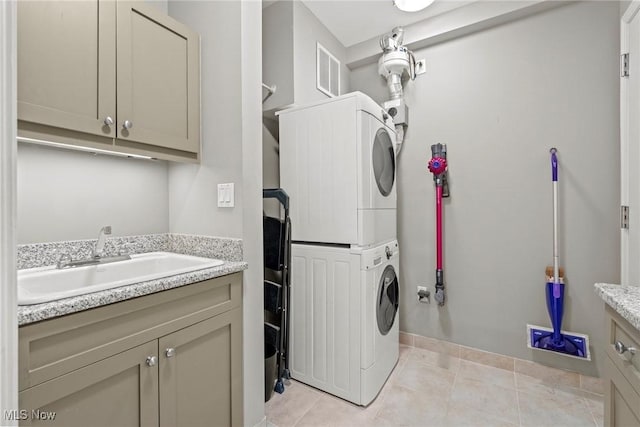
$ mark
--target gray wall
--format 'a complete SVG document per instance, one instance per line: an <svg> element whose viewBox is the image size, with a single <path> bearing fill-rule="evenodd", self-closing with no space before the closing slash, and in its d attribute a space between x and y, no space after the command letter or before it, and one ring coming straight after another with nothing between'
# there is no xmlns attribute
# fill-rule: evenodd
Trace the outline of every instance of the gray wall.
<svg viewBox="0 0 640 427"><path fill-rule="evenodd" d="M325 99L329 97L316 88L316 43L318 42L331 52L341 63L341 93L349 93L350 71L346 66L347 50L301 1L281 0L263 9L263 83L277 86L276 92L263 103L263 109L271 113L292 104L300 105ZM263 92L266 98L266 90Z"/></svg>
<svg viewBox="0 0 640 427"><path fill-rule="evenodd" d="M278 121L264 118L263 121L263 183L265 188L275 188L279 187L279 147L278 142L279 138L278 125Z"/></svg>
<svg viewBox="0 0 640 427"><path fill-rule="evenodd" d="M207 1L177 1L169 3L169 14L198 32L201 38L201 125L202 155L200 165L174 164L169 165L169 207L171 232L243 238L244 248L243 259L249 263L249 269L244 272L243 302L244 382L244 424L252 426L262 421L264 417L263 317L261 216L262 160L260 80L261 76L261 8L259 2ZM235 208L217 208L217 183L235 182Z"/></svg>
<svg viewBox="0 0 640 427"><path fill-rule="evenodd" d="M341 62L341 93L348 93L350 71L346 66L347 50L301 1L294 2L293 14L294 20L294 53L293 57L294 63L295 104L299 105L325 99L328 97L316 88L316 41L321 44Z"/></svg>
<svg viewBox="0 0 640 427"><path fill-rule="evenodd" d="M263 110L269 110L294 103L294 70L293 66L294 60L293 39L294 35L293 28L293 1L278 1L263 9L262 24L262 44L263 48L262 63L262 79L264 83L270 86L276 85L276 92L269 96L263 104ZM263 89L264 98L268 92Z"/></svg>
<svg viewBox="0 0 640 427"><path fill-rule="evenodd" d="M131 159L71 151L20 143L18 147L17 234L18 244L27 243L96 238L101 227L105 225L113 225L113 235L119 236L169 232L168 188L167 162Z"/></svg>
<svg viewBox="0 0 640 427"><path fill-rule="evenodd" d="M170 15L193 29L201 35L201 132L202 152L200 164L169 164L169 195L170 228L172 232L242 238L242 159L241 74L241 52L240 3L221 1L201 2L180 1L169 3ZM235 208L217 208L217 187L218 183L235 183Z"/></svg>
<svg viewBox="0 0 640 427"><path fill-rule="evenodd" d="M407 141L398 161L398 227L401 252L401 296L400 330L595 375L601 374L604 356L603 303L593 292L593 282L619 282L619 239L619 10L618 2L583 2L569 5L415 52L417 58L427 58L427 72L406 86L406 100L411 109ZM549 326L544 297L544 268L552 263L552 217L549 148L554 146L559 149L560 173L560 263L565 269L567 281L564 329L591 335L594 364L526 348L526 323ZM434 184L426 169L431 143L448 143L452 197L445 202L445 279L448 299L445 307L417 303L416 286L423 283L434 289ZM378 77L375 64L351 71L351 89L366 92L380 102L387 97L384 81Z"/></svg>

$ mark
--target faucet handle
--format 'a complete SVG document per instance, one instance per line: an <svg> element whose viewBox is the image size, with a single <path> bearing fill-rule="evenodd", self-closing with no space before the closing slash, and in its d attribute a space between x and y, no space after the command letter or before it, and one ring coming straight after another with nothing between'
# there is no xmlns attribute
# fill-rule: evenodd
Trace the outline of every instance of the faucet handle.
<svg viewBox="0 0 640 427"><path fill-rule="evenodd" d="M106 225L108 226L104 226L101 231L106 235L111 235L112 231L112 229L110 225Z"/></svg>

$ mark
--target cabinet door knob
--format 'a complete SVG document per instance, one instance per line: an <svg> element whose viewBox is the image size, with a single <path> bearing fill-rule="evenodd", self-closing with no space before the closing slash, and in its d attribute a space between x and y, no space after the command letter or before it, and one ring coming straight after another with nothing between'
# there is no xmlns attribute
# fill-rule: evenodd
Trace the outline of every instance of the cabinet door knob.
<svg viewBox="0 0 640 427"><path fill-rule="evenodd" d="M156 356L148 356L146 359L146 365L150 367L152 367L156 365L158 360Z"/></svg>
<svg viewBox="0 0 640 427"><path fill-rule="evenodd" d="M628 351L631 355L635 355L636 351L636 347L628 347L620 341L616 341L615 344L615 349L619 354L623 354Z"/></svg>
<svg viewBox="0 0 640 427"><path fill-rule="evenodd" d="M171 357L175 356L176 352L175 348L168 348L165 350L165 354L167 358L171 358Z"/></svg>
<svg viewBox="0 0 640 427"><path fill-rule="evenodd" d="M104 123L105 125L110 127L111 126L114 124L114 121L112 117L111 116L107 116L104 120Z"/></svg>
<svg viewBox="0 0 640 427"><path fill-rule="evenodd" d="M123 125L122 125L124 130L125 129L127 130L132 128L133 124L130 120L124 120Z"/></svg>

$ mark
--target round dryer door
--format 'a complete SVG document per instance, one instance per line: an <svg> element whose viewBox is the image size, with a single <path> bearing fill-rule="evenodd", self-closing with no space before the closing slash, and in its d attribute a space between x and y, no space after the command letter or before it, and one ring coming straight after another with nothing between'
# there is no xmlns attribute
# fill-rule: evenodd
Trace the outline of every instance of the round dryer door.
<svg viewBox="0 0 640 427"><path fill-rule="evenodd" d="M381 194L386 197L390 194L394 184L395 174L395 156L394 147L388 132L384 128L380 128L376 133L372 150L372 160L373 170L377 186Z"/></svg>
<svg viewBox="0 0 640 427"><path fill-rule="evenodd" d="M379 283L377 303L377 322L380 333L385 336L393 326L398 307L399 293L399 287L397 277L393 266L388 265L384 270Z"/></svg>

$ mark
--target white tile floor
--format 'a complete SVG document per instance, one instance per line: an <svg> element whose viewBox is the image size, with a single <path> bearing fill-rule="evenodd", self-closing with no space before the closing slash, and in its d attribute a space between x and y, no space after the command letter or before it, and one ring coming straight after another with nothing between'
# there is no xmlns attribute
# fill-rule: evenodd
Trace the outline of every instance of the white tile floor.
<svg viewBox="0 0 640 427"><path fill-rule="evenodd" d="M479 427L508 426L562 427L569 426L603 426L603 397L575 388L560 385L552 378L536 378L516 372L499 369L423 349L401 345L399 362L378 397L365 409L291 379L282 395L275 393L266 406L267 423L279 427L302 426L473 426Z"/></svg>

